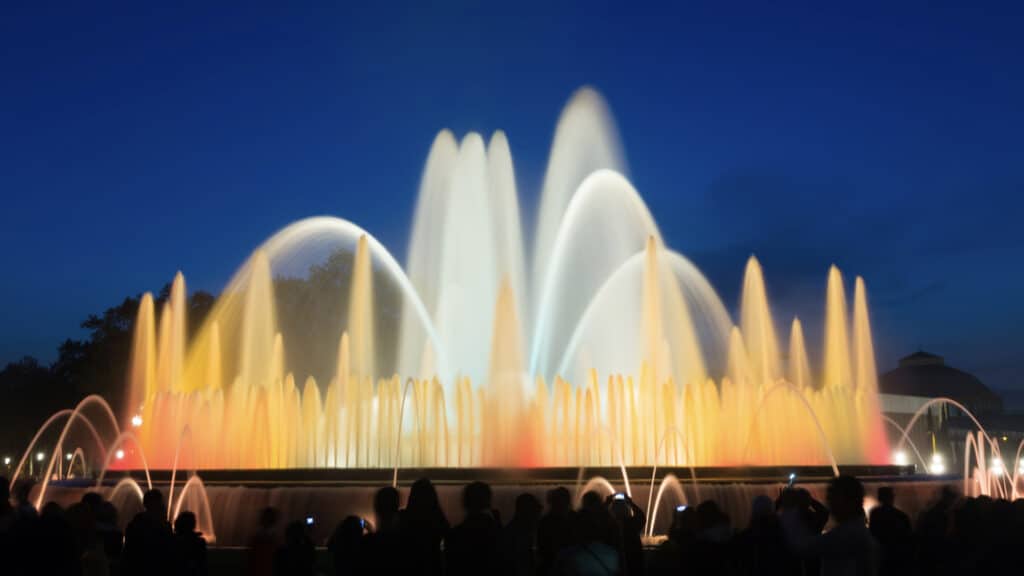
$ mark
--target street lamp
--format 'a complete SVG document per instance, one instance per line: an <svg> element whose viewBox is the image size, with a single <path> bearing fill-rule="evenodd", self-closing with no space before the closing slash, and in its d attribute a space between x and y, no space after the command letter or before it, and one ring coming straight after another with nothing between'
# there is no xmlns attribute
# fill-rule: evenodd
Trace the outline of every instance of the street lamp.
<svg viewBox="0 0 1024 576"><path fill-rule="evenodd" d="M36 453L36 460L37 462L41 462L43 461L45 457L45 453L41 451Z"/></svg>

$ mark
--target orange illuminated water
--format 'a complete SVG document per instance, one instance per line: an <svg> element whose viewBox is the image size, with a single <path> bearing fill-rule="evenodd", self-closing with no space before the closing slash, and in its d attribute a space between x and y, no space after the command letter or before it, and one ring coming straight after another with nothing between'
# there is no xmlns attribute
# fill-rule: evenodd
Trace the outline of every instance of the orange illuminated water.
<svg viewBox="0 0 1024 576"><path fill-rule="evenodd" d="M705 277L684 257L664 245L653 217L626 176L611 118L597 93L583 89L569 102L559 122L542 193L535 245L527 266L511 153L503 132L487 141L473 133L457 142L448 130L437 135L424 170L406 264L403 268L368 232L340 218L318 217L296 222L269 238L236 273L203 326L187 341L185 280L179 273L161 311L147 294L139 306L123 424L132 425L150 467L171 468L186 435L190 468L231 468L457 466L695 465L881 463L889 458L878 402L876 371L864 282L856 278L852 311L848 309L843 278L834 266L827 275L823 354L817 370L806 349L803 328L794 317L787 342L780 341L760 264L752 256L747 263L737 325ZM352 253L345 288L318 298L346 298L337 315L342 330L319 332L320 319L278 317L279 285L299 263L334 250ZM316 348L334 350L329 371L315 375L293 352ZM382 311L399 316L389 326L379 326ZM138 466L132 450L121 466Z"/></svg>

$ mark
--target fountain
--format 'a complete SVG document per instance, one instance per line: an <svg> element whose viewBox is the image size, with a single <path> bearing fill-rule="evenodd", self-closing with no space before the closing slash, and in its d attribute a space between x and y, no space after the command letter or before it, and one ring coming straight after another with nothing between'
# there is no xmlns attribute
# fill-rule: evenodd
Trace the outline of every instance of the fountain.
<svg viewBox="0 0 1024 576"><path fill-rule="evenodd" d="M655 220L627 178L609 112L596 92L585 88L572 97L559 122L542 195L533 259L526 260L511 153L504 133L496 132L488 142L473 132L459 142L446 130L435 138L424 169L405 269L367 232L346 220L320 216L291 224L260 245L232 279L196 336L187 342L185 280L179 272L158 315L151 295L144 296L139 309L122 426L135 428L141 446L115 465L139 468L143 452L152 468L172 468L183 428L198 440L191 447L194 468L291 468L498 467L883 463L889 455L878 407L876 374L863 280L857 279L851 328L842 278L836 267L829 271L823 374L813 377L798 319L793 322L788 368L784 363L760 265L752 256L747 264L738 326L734 324L714 289L692 262L664 245ZM348 287L314 297L347 300L347 306L332 306L337 318L303 325L281 306L280 285L301 275L306 261L339 255L346 261ZM658 459L656 444L669 428L679 430ZM318 349L318 358L292 350Z"/></svg>
<svg viewBox="0 0 1024 576"><path fill-rule="evenodd" d="M405 267L369 232L341 218L318 216L291 223L258 246L229 282L201 327L189 338L185 278L178 272L159 311L151 294L142 297L136 321L125 403L118 415L97 397L52 417L45 427L66 419L58 450L70 429L87 428L94 440L74 450L82 468L125 470L169 470L172 499L177 469L191 470L173 506L195 505L209 531L225 501L210 496L225 488L204 482L197 473L248 469L269 476L279 469L383 470L396 485L401 469L581 469L598 469L585 485L614 490L602 474L621 472L628 491L627 467L649 467L650 487L641 488L650 508L659 466L665 469L655 508L667 489L679 502L686 499L679 473L696 482L701 467L810 466L885 465L891 456L881 411L865 283L857 276L850 310L844 280L836 266L828 271L820 371L809 358L801 322L793 318L787 344L780 341L761 265L753 256L747 261L737 323L699 268L664 243L656 221L629 179L610 114L598 93L585 88L572 95L558 123L540 198L534 243L528 259L510 148L505 134L456 136L443 129L433 141L423 170ZM109 493L132 503L141 490L138 483L121 481ZM975 475L999 490L982 462ZM971 446L983 458L987 443L980 435Z"/></svg>

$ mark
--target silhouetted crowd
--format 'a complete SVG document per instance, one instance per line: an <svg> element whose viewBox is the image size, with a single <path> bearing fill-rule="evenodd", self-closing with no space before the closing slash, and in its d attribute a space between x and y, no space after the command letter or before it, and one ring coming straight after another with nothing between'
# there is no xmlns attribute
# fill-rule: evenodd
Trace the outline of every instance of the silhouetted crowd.
<svg viewBox="0 0 1024 576"><path fill-rule="evenodd" d="M0 574L20 575L105 576L110 574L167 576L176 575L207 575L207 557L206 542L196 530L196 517L192 512L184 511L177 515L172 529L161 491L154 490L147 491L143 497L143 511L133 517L122 532L119 526L117 509L97 492L88 492L77 502L64 509L55 502L48 502L38 512L28 499L32 484L24 483L17 485L12 502L7 479L0 477Z"/></svg>
<svg viewBox="0 0 1024 576"><path fill-rule="evenodd" d="M920 514L916 526L895 504L895 492L889 487L878 488L878 505L864 515L864 486L854 477L840 476L830 482L825 503L817 502L808 491L795 486L783 489L775 500L763 495L753 499L749 524L738 530L713 500L675 508L667 538L657 542L643 540L646 517L626 494L584 493L574 508L570 491L561 487L547 491L546 506L530 493L517 497L513 517L505 524L493 508L491 487L475 481L462 489L463 520L450 526L431 481L422 479L412 485L404 510L397 490L386 486L374 495L372 521L352 515L339 523L326 543L336 574L508 575L627 576L682 574L735 575L921 575L1020 573L1015 544L1024 543L1024 499L1013 502L985 497L963 498L944 488L935 502ZM3 574L124 575L207 575L207 544L196 530L196 517L190 512L179 513L171 527L162 494L156 489L145 492L142 510L120 532L116 508L95 492L64 509L51 501L38 512L28 501L28 488L19 487L11 500L6 479L0 478L0 570ZM317 575L318 555L310 518L287 522L281 531L279 511L264 508L245 551L244 575Z"/></svg>

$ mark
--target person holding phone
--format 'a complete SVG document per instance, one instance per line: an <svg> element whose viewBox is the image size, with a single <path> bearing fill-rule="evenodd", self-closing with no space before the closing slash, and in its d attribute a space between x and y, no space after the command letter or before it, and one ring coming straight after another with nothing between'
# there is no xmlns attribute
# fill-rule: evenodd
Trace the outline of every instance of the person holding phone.
<svg viewBox="0 0 1024 576"><path fill-rule="evenodd" d="M365 519L355 516L348 516L338 524L328 541L327 546L333 558L333 562L336 575L361 574L369 573L368 561L362 544L364 537L367 532Z"/></svg>

